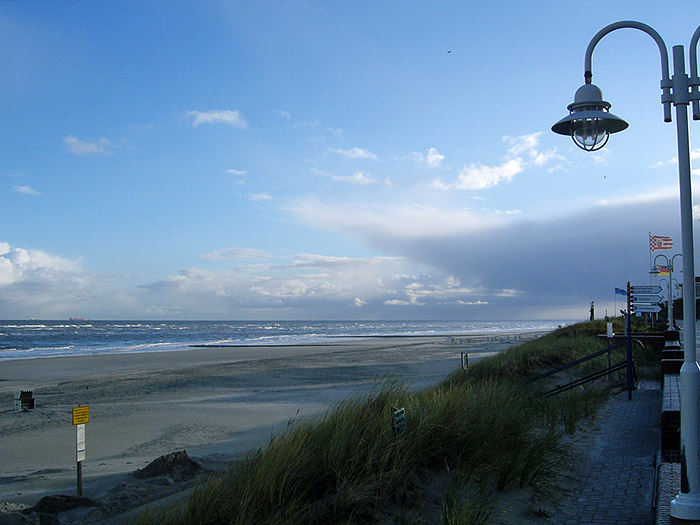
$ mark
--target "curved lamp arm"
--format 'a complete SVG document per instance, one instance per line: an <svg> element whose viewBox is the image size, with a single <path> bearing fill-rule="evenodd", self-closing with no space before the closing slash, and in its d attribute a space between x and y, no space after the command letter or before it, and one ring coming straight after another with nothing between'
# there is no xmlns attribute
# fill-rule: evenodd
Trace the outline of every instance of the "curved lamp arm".
<svg viewBox="0 0 700 525"><path fill-rule="evenodd" d="M661 70L662 78L661 83L662 95L661 99L664 109L664 122L672 122L671 111L671 106L672 100L671 89L672 85L669 73L669 65L668 54L666 46L660 35L651 27L645 24L634 21L621 21L609 25L600 30L591 40L587 48L585 56L585 70L584 75L586 84L590 84L592 79L592 55L595 47L602 38L609 33L615 30L623 28L629 28L638 29L646 33L654 39L659 48L661 60ZM697 30L694 36L700 38L700 34Z"/></svg>
<svg viewBox="0 0 700 525"><path fill-rule="evenodd" d="M700 39L700 27L699 25L692 36L689 50L690 60L690 100L692 101L693 115L693 120L700 120L700 79L698 75L697 54L698 46L698 42Z"/></svg>
<svg viewBox="0 0 700 525"><path fill-rule="evenodd" d="M664 254L658 254L654 257L653 264L655 266L656 266L658 258L661 257L665 258L667 267L669 264L669 257ZM672 262L671 263L672 265Z"/></svg>
<svg viewBox="0 0 700 525"><path fill-rule="evenodd" d="M681 256L682 258L682 254L681 253L677 253L671 257L671 259L670 264L672 268L673 266L673 261L674 261L676 257Z"/></svg>

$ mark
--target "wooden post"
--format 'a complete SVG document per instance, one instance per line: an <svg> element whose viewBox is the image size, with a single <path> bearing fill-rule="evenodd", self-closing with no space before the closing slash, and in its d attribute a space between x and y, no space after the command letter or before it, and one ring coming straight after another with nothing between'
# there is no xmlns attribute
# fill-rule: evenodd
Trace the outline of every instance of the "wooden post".
<svg viewBox="0 0 700 525"><path fill-rule="evenodd" d="M82 461L77 461L77 494L78 496L82 496Z"/></svg>

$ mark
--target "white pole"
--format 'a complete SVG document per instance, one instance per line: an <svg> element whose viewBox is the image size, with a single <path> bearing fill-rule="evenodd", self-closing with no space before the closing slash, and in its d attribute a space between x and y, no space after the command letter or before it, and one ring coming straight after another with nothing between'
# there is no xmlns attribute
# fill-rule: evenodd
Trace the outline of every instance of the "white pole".
<svg viewBox="0 0 700 525"><path fill-rule="evenodd" d="M698 444L698 423L700 395L700 369L696 360L696 322L693 217L688 119L688 78L685 71L684 46L673 46L674 75L672 79L674 104L676 109L681 211L683 275L684 295L683 301L684 353L684 363L680 372L681 460L681 490L671 503L671 517L687 520L700 520L700 460Z"/></svg>
<svg viewBox="0 0 700 525"><path fill-rule="evenodd" d="M671 258L671 262L668 266L669 270L668 298L667 310L668 314L668 330L674 330L673 302L673 284L672 286L673 278L673 258Z"/></svg>

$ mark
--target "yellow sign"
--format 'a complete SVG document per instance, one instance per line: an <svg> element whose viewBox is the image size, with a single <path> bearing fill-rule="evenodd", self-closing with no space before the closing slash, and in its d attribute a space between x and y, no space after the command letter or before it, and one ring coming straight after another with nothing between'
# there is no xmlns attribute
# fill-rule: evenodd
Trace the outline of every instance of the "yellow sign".
<svg viewBox="0 0 700 525"><path fill-rule="evenodd" d="M79 425L89 423L89 406L81 406L72 408L72 425Z"/></svg>

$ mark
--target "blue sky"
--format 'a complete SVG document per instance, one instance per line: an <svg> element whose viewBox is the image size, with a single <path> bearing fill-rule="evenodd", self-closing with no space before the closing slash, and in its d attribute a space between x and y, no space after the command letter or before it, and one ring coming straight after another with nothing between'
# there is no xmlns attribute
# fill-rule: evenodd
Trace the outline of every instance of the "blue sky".
<svg viewBox="0 0 700 525"><path fill-rule="evenodd" d="M659 50L648 36L630 29L610 34L595 48L593 80L631 128L613 137L602 152L586 153L550 131L583 81L583 55L591 36L608 23L631 18L652 25L671 46L688 43L700 20L694 1L674 2L673 15L661 2L587 2L584 17L580 2L255 2L87 1L0 1L0 207L0 318L183 319L584 319L593 300L599 314L616 309L614 287L649 282L648 233L671 236L680 248L675 125L662 123ZM700 124L691 122L691 149L700 163Z"/></svg>

